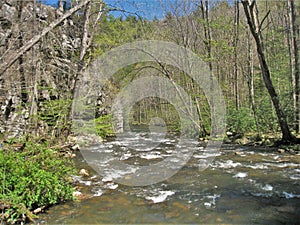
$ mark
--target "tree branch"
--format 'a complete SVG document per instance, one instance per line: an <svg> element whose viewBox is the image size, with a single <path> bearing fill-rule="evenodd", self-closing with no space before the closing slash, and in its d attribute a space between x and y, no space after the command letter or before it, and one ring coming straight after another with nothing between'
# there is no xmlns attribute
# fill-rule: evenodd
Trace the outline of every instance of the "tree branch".
<svg viewBox="0 0 300 225"><path fill-rule="evenodd" d="M6 56L5 61L0 62L0 78L4 72L21 56L29 50L43 37L57 26L66 19L86 5L92 0L83 0L82 2L71 9L59 18L50 23L48 27L44 28L41 33L35 36L26 43L25 43L23 47L16 51L13 51ZM1 60L3 60L2 57Z"/></svg>

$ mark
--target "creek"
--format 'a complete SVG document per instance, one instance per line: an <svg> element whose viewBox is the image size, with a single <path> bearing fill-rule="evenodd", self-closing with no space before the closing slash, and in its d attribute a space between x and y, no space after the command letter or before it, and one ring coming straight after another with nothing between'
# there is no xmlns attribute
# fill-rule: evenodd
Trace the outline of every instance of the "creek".
<svg viewBox="0 0 300 225"><path fill-rule="evenodd" d="M56 224L139 224L154 223L167 224L172 223L181 224L185 223L192 224L202 223L207 224L225 223L248 224L297 224L300 220L300 156L286 153L278 153L275 149L264 147L247 147L235 145L224 144L208 167L204 170L200 170L199 166L210 153L205 151L205 142L199 142L196 146L190 160L173 176L161 182L145 186L130 186L119 184L113 181L111 177L104 177L99 175L91 169L79 152L77 158L78 168L84 168L89 171L90 177L78 176L73 177L82 195L80 200L65 203L52 207L45 213L40 215L39 223ZM152 149L141 145L139 141L133 141L132 135L138 139L146 137L146 133L136 132L131 135L131 139L124 137L120 140L110 140L92 148L97 152L108 152L114 155L127 164L151 165L163 160L171 154L178 142L178 136L170 134L159 139L160 144Z"/></svg>

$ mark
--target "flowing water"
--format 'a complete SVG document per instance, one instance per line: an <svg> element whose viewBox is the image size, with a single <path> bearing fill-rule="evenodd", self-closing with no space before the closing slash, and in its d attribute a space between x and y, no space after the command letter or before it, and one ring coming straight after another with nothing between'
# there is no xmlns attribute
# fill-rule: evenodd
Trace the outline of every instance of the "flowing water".
<svg viewBox="0 0 300 225"><path fill-rule="evenodd" d="M203 160L209 157L210 153L205 151L205 143L198 143L190 160L180 171L170 178L159 183L146 186L127 186L113 182L111 177L105 177L98 175L89 167L79 152L78 167L87 169L90 173L90 177L78 176L73 177L82 195L79 200L62 204L52 207L45 213L40 216L39 222L50 224L137 224L154 223L167 224L171 223L178 224L186 223L191 224L214 224L218 223L235 224L300 224L300 155L280 154L273 149L261 147L244 147L233 145L223 145L221 150L216 154L213 162L203 172L199 169ZM160 145L153 148L145 146L141 146L140 142L132 142L132 138L123 137L121 141L111 140L93 148L97 152L109 152L128 164L150 165L159 162L170 155L178 143L178 137L174 135L159 138ZM139 133L135 133L137 138L144 137Z"/></svg>

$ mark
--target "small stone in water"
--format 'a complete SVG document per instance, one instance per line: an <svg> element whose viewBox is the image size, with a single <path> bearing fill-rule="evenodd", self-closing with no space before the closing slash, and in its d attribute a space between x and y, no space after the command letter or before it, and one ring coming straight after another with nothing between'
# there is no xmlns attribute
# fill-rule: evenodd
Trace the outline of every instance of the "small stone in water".
<svg viewBox="0 0 300 225"><path fill-rule="evenodd" d="M79 173L80 175L85 176L89 176L89 172L88 174L87 170L83 169L81 169Z"/></svg>
<svg viewBox="0 0 300 225"><path fill-rule="evenodd" d="M41 212L42 210L42 208L38 208L34 210L33 213L36 214Z"/></svg>
<svg viewBox="0 0 300 225"><path fill-rule="evenodd" d="M74 191L73 194L74 197L78 197L79 196L83 194L79 191Z"/></svg>

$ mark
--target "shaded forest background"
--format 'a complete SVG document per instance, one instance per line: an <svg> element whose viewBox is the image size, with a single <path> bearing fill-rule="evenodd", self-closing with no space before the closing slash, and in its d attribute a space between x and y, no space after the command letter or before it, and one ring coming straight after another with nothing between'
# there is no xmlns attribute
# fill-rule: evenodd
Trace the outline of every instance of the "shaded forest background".
<svg viewBox="0 0 300 225"><path fill-rule="evenodd" d="M164 18L150 21L140 17L136 12L124 12L124 16L116 18L110 12L118 9L99 0L67 1L57 1L57 9L34 0L23 1L5 0L0 2L1 13L0 18L0 52L1 57L0 66L0 131L3 139L31 134L35 136L41 136L53 141L64 140L71 132L72 102L77 81L81 79L84 70L95 59L109 50L122 44L139 40L161 40L173 42L191 50L206 62L211 72L219 82L226 100L227 128L229 134L249 134L259 140L262 135L267 134L280 139L283 128L280 122L284 119L290 133L296 136L299 132L299 49L300 23L298 2L290 0L274 1L235 1L231 2L202 0L196 1L173 1ZM188 76L176 68L167 65L167 71L159 65L149 65L140 63L125 68L117 73L100 93L97 103L96 121L98 134L104 137L113 133L110 118L110 106L114 97L118 91L135 79L149 74L163 76L177 83L191 96L196 107L200 123L198 127L202 137L210 134L210 108L200 87ZM136 104L132 112L132 124L147 124L152 117L163 117L171 131L180 130L179 118L173 107L162 99L148 98ZM275 93L272 97L265 86L264 71L258 51L258 47L245 13L247 7L259 39ZM278 112L274 104L277 98L282 115L278 118Z"/></svg>

